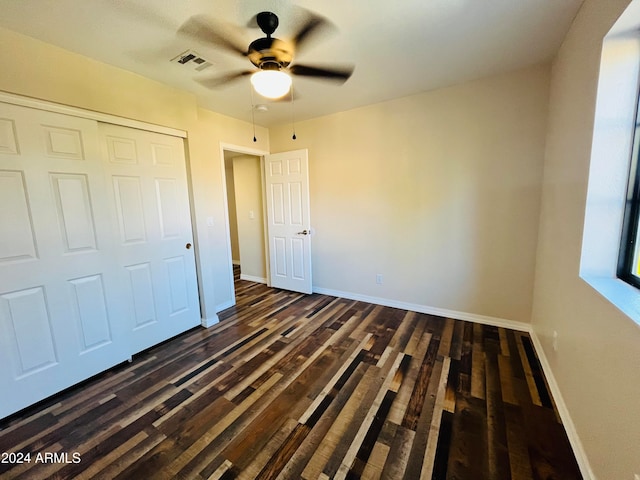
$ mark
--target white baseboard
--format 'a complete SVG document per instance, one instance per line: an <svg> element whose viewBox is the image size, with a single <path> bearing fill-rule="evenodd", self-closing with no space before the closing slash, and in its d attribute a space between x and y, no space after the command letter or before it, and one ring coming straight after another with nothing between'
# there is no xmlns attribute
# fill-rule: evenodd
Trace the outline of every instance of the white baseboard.
<svg viewBox="0 0 640 480"><path fill-rule="evenodd" d="M243 280L259 283L265 284L267 283L267 279L265 278L257 277L249 275L246 275L241 273L240 275L240 279Z"/></svg>
<svg viewBox="0 0 640 480"><path fill-rule="evenodd" d="M463 312L424 305L398 301L384 298L358 294L316 287L313 287L313 292L333 296L391 307L439 316L459 320L469 321L499 327L508 328L513 330L530 332L531 328L530 324L506 319Z"/></svg>
<svg viewBox="0 0 640 480"><path fill-rule="evenodd" d="M206 328L209 328L218 323L219 323L219 318L217 314L213 314L215 315L213 317L205 318L201 318L201 325Z"/></svg>
<svg viewBox="0 0 640 480"><path fill-rule="evenodd" d="M587 456L568 409L564 401L557 382L553 374L551 367L541 343L533 328L531 326L529 333L552 395L554 401L566 432L574 454L584 480L597 480L592 470Z"/></svg>

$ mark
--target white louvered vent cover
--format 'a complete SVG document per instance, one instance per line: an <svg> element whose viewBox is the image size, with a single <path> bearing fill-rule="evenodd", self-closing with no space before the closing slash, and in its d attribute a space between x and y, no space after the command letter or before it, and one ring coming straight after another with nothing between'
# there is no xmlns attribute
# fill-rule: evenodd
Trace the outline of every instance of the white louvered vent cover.
<svg viewBox="0 0 640 480"><path fill-rule="evenodd" d="M171 62L187 66L197 71L201 71L207 68L213 64L203 58L196 52L192 50L188 50L171 59Z"/></svg>

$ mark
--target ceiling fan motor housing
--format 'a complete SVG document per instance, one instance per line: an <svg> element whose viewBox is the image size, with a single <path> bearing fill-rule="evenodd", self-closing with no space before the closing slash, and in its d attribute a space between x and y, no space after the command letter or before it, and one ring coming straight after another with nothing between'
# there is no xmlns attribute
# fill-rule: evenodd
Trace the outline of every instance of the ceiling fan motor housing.
<svg viewBox="0 0 640 480"><path fill-rule="evenodd" d="M250 60L256 67L266 70L273 70L285 68L292 62L292 48L281 40L270 36L275 32L279 24L278 16L271 12L265 11L257 14L256 18L258 25L266 37L255 40L249 46L247 55Z"/></svg>
<svg viewBox="0 0 640 480"><path fill-rule="evenodd" d="M285 42L279 39L272 37L265 37L253 41L249 46L247 55L250 61L257 67L262 69L269 65L277 64L281 68L286 68L291 62L293 58L290 46Z"/></svg>

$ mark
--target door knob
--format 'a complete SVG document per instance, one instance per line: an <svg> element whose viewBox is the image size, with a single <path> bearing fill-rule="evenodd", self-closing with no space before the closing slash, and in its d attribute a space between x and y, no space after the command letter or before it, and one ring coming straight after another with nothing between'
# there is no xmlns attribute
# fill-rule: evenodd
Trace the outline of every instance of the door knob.
<svg viewBox="0 0 640 480"><path fill-rule="evenodd" d="M192 245L190 244L192 243L188 243L185 245L186 249L190 249Z"/></svg>
<svg viewBox="0 0 640 480"><path fill-rule="evenodd" d="M306 230L300 231L302 232L297 232L298 235L308 235L310 232L309 231L305 229Z"/></svg>

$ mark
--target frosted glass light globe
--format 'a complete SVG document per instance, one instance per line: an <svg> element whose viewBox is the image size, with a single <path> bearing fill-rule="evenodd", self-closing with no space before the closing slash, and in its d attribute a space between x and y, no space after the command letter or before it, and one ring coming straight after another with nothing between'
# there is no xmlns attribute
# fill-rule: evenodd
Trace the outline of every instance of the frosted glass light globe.
<svg viewBox="0 0 640 480"><path fill-rule="evenodd" d="M291 77L282 71L274 70L262 70L255 73L251 76L251 82L256 92L265 97L274 99L279 98L285 95L289 92L292 82Z"/></svg>

